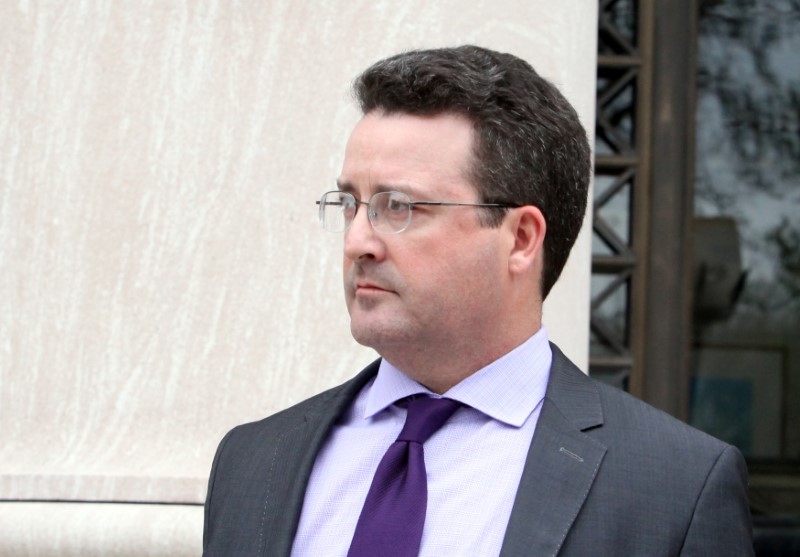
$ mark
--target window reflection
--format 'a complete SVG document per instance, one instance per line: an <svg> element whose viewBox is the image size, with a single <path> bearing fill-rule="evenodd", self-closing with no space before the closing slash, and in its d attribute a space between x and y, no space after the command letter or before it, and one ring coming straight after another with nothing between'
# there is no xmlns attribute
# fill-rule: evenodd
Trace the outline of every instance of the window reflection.
<svg viewBox="0 0 800 557"><path fill-rule="evenodd" d="M790 1L723 0L704 3L699 24L695 204L695 292L693 370L691 420L694 425L738 446L748 458L751 477L751 505L762 530L780 523L785 533L797 527L800 510L800 64L799 3Z"/></svg>

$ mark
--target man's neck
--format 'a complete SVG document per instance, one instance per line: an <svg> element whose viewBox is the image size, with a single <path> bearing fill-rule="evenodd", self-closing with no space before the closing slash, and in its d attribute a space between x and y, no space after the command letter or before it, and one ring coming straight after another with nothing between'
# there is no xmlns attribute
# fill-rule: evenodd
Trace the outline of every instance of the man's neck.
<svg viewBox="0 0 800 557"><path fill-rule="evenodd" d="M542 326L537 322L523 329L516 335L504 334L503 339L481 339L477 338L459 339L448 344L428 343L413 348L403 347L386 347L379 351L382 357L408 376L435 393L442 394L471 375L507 354L533 336Z"/></svg>

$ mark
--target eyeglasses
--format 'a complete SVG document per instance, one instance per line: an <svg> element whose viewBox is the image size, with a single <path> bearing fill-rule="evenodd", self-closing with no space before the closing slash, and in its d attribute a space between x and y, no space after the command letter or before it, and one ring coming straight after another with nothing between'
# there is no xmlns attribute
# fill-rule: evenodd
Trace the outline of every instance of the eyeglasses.
<svg viewBox="0 0 800 557"><path fill-rule="evenodd" d="M346 231L352 223L358 210L359 204L368 206L367 214L370 222L374 229L380 232L393 233L399 233L405 230L410 224L414 206L454 206L500 208L513 208L519 206L508 204L482 203L429 202L415 202L405 193L394 191L390 191L375 193L368 202L358 200L350 193L339 191L330 191L323 194L317 205L319 205L319 220L326 231L338 233Z"/></svg>

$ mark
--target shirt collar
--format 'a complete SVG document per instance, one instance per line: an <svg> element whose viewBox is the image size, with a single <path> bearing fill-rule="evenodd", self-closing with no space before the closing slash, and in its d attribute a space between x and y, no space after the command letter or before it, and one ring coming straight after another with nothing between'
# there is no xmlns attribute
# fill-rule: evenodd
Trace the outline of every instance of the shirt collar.
<svg viewBox="0 0 800 557"><path fill-rule="evenodd" d="M466 378L446 392L443 396L463 403L494 419L519 428L544 398L552 357L546 329L543 325L539 331L518 347ZM426 394L439 397L382 358L377 376L369 388L364 417L369 418L403 398L417 394Z"/></svg>

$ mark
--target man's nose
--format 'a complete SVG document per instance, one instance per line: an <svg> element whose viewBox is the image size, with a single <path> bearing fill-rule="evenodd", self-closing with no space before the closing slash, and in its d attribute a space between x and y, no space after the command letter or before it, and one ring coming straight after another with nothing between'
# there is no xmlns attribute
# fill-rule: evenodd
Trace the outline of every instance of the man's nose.
<svg viewBox="0 0 800 557"><path fill-rule="evenodd" d="M352 222L344 235L344 256L354 261L366 259L382 259L385 254L385 246L380 236L370 222L368 213L370 209L368 205L361 205L356 213Z"/></svg>

